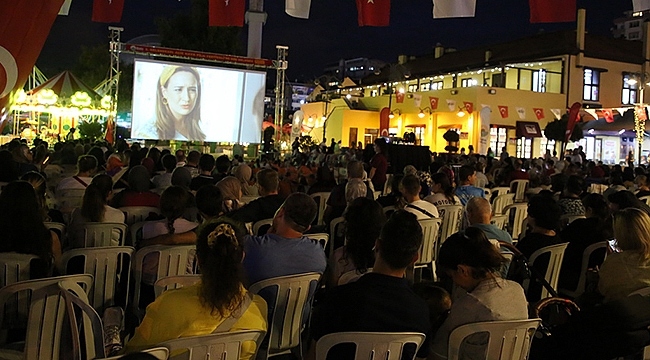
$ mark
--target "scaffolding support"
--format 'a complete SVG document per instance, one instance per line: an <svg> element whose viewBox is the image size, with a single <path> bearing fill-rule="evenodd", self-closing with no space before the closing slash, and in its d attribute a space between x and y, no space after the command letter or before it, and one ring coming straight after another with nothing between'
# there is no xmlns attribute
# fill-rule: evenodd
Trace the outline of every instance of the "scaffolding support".
<svg viewBox="0 0 650 360"><path fill-rule="evenodd" d="M108 86L108 90L107 94L110 95L111 102L110 109L110 114L108 120L107 127L107 131L112 131L113 142L116 138L116 130L117 128L116 123L117 105L119 88L120 66L120 55L122 44L120 39L121 37L121 32L125 29L121 27L115 27L109 26L110 35L109 36L110 70L107 84ZM110 124L112 124L112 128L108 126Z"/></svg>
<svg viewBox="0 0 650 360"><path fill-rule="evenodd" d="M288 51L288 46L276 45L277 52L277 58L275 66L276 68L276 81L275 94L276 98L275 105L275 113L274 122L276 126L276 139L275 144L279 148L284 116L285 94L285 71L289 65L286 59Z"/></svg>

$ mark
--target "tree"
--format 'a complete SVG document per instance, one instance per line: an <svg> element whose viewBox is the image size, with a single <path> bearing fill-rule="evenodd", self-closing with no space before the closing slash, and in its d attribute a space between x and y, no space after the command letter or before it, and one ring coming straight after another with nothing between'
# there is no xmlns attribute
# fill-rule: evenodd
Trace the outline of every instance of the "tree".
<svg viewBox="0 0 650 360"><path fill-rule="evenodd" d="M200 51L238 55L242 55L241 33L241 29L236 27L210 27L208 24L208 0L192 0L191 9L189 13L180 13L170 18L160 18L156 21L161 39L161 45L166 47Z"/></svg>
<svg viewBox="0 0 650 360"><path fill-rule="evenodd" d="M568 114L564 114L561 118L548 123L544 130L544 134L547 139L564 142L568 123ZM582 129L583 123L578 121L575 125L573 132L569 140L574 142L578 141L584 137Z"/></svg>

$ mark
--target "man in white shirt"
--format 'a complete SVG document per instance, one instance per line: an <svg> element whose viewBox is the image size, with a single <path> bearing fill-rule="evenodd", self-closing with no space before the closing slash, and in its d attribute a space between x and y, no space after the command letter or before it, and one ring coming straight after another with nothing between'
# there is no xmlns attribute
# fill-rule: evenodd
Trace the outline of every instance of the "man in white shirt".
<svg viewBox="0 0 650 360"><path fill-rule="evenodd" d="M97 159L92 155L79 156L77 163L77 174L74 176L62 179L57 186L56 193L60 194L63 190L78 189L83 190L92 182L92 176L96 173L98 164Z"/></svg>
<svg viewBox="0 0 650 360"><path fill-rule="evenodd" d="M407 203L405 207L406 211L415 214L418 220L434 218L440 217L436 206L426 201L420 199L419 195L421 190L420 180L414 175L405 175L401 182L401 191L403 196Z"/></svg>

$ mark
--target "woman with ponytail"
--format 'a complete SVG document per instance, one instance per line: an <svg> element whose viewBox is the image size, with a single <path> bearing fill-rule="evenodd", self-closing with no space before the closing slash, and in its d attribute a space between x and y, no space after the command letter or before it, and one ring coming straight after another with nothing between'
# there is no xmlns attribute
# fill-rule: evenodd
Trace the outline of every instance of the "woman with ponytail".
<svg viewBox="0 0 650 360"><path fill-rule="evenodd" d="M82 230L87 223L92 222L121 223L125 223L125 216L123 212L107 205L112 197L112 188L113 184L111 176L101 174L94 177L85 190L81 208L74 210L71 216L71 221L68 231L72 247L77 248L84 247L84 234ZM113 245L117 246L120 234L115 234Z"/></svg>
<svg viewBox="0 0 650 360"><path fill-rule="evenodd" d="M201 273L201 281L194 285L165 292L147 307L146 315L125 349L126 353L142 350L164 341L184 337L245 330L267 330L267 304L260 296L249 293L242 284L243 272L241 263L244 257L243 247L241 243L245 234L245 230L229 219L222 218L220 220L206 225L197 238L196 253ZM254 342L243 342L240 360L251 359L256 351Z"/></svg>
<svg viewBox="0 0 650 360"><path fill-rule="evenodd" d="M444 274L452 280L454 285L452 296L453 301L449 315L435 335L432 348L436 359L447 359L448 340L451 331L457 327L466 324L479 322L505 320L522 320L528 318L527 301L522 288L517 282L501 279L499 271L506 260L499 251L487 238L484 232L477 228L470 227L464 233L460 232L449 237L442 245L440 249L436 267L439 274ZM483 358L488 334L478 334L468 338L461 347L461 358Z"/></svg>

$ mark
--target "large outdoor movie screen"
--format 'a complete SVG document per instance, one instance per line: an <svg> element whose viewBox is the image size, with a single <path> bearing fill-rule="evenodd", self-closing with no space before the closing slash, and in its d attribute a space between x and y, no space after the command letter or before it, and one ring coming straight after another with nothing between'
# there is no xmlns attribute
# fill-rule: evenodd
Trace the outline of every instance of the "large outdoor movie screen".
<svg viewBox="0 0 650 360"><path fill-rule="evenodd" d="M266 74L262 72L147 60L136 58L134 76L132 126L131 138L146 139L251 143L260 143L264 108L264 98Z"/></svg>

